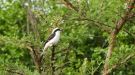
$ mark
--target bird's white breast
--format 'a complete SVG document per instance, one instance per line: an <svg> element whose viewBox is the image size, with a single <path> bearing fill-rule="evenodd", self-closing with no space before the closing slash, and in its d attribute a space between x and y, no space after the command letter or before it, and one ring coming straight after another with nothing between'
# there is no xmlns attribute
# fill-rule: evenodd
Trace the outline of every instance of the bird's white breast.
<svg viewBox="0 0 135 75"><path fill-rule="evenodd" d="M60 38L60 31L57 31L55 34L54 38L52 40L51 39L49 43L56 45L58 42Z"/></svg>
<svg viewBox="0 0 135 75"><path fill-rule="evenodd" d="M46 43L44 47L43 52L44 54L44 52L47 48L57 44L60 38L60 31L56 31L55 34L55 35L51 40Z"/></svg>

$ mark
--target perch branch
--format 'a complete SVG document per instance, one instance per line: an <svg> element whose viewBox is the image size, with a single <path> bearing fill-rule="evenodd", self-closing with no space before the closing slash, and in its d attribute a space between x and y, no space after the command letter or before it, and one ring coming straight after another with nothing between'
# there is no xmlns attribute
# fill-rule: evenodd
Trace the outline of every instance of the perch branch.
<svg viewBox="0 0 135 75"><path fill-rule="evenodd" d="M52 70L51 75L55 75L55 65L54 67L55 59L55 47L54 45L52 49L51 60L51 68Z"/></svg>
<svg viewBox="0 0 135 75"><path fill-rule="evenodd" d="M72 3L67 0L62 0L64 4L67 8L72 9L78 12L78 10Z"/></svg>

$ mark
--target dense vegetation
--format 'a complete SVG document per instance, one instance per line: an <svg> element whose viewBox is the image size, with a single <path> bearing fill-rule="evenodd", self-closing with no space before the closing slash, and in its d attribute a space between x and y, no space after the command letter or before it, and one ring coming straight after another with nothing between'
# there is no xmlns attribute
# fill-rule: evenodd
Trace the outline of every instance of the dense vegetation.
<svg viewBox="0 0 135 75"><path fill-rule="evenodd" d="M135 7L134 9L135 0L126 0L128 1L120 0L0 0L0 75L103 75L108 75L106 74L115 75L134 75L135 73L135 14ZM51 32L56 26L62 29L61 38L59 44L54 48L50 48L45 52L45 56L41 57L39 56L42 51L44 42L48 37Z"/></svg>

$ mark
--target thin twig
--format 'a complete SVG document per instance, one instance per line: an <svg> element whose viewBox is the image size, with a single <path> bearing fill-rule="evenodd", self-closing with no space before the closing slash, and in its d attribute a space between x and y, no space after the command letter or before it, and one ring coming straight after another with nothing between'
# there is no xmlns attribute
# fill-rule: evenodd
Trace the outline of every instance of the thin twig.
<svg viewBox="0 0 135 75"><path fill-rule="evenodd" d="M102 62L99 63L99 64L92 73L91 75L95 75L95 72L98 71L99 67L104 63Z"/></svg>
<svg viewBox="0 0 135 75"><path fill-rule="evenodd" d="M94 20L89 18L75 18L71 20L85 21L84 20L88 21L93 22L96 27L98 27L103 31L108 32L106 33L111 33L112 27L107 25L106 24L99 21Z"/></svg>

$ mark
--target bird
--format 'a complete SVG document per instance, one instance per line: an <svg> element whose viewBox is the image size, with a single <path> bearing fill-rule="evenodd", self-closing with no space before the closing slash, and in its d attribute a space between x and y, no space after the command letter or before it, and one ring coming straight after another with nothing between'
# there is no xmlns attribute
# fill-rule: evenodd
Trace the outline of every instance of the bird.
<svg viewBox="0 0 135 75"><path fill-rule="evenodd" d="M45 50L47 50L49 47L56 46L60 39L60 37L61 29L57 28L54 28L52 32L48 38L45 42L44 45L43 52L44 54Z"/></svg>

